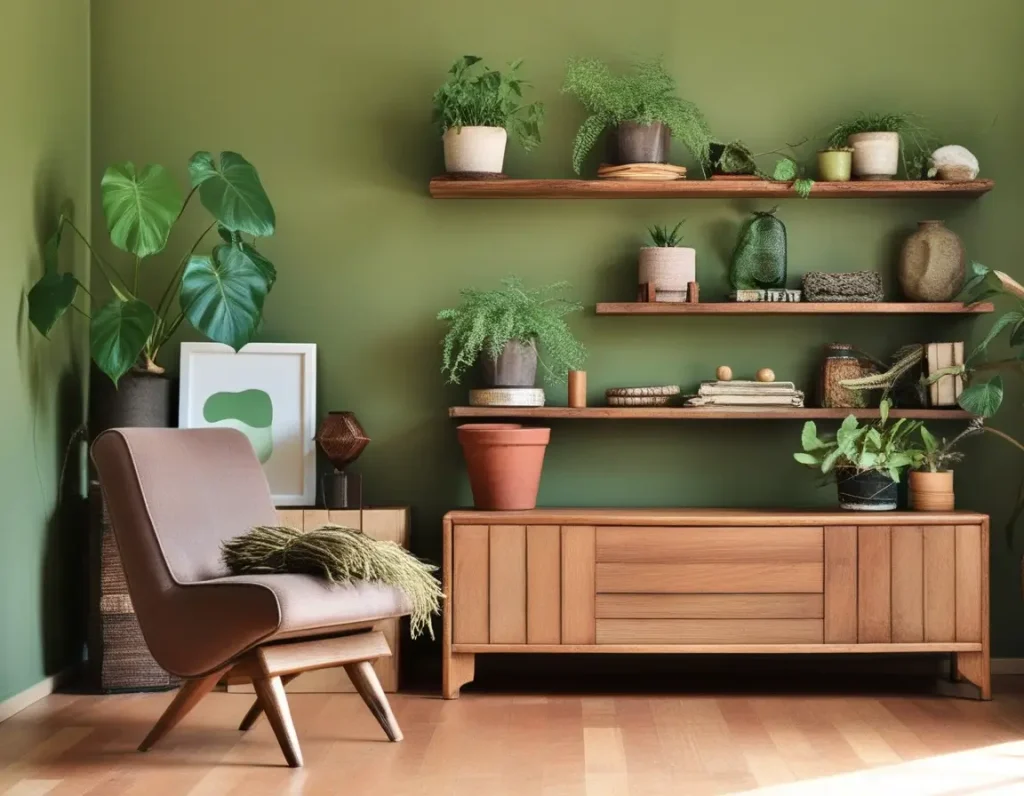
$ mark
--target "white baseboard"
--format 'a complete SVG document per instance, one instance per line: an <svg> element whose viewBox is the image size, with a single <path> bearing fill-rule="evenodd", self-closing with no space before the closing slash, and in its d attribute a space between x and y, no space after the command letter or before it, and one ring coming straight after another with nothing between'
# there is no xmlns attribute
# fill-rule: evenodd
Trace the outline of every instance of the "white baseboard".
<svg viewBox="0 0 1024 796"><path fill-rule="evenodd" d="M0 703L0 723L18 713L31 705L55 692L59 687L75 677L79 670L81 664L74 664Z"/></svg>
<svg viewBox="0 0 1024 796"><path fill-rule="evenodd" d="M1024 658L993 658L991 661L991 670L993 674L1010 674L1019 675L1024 674Z"/></svg>

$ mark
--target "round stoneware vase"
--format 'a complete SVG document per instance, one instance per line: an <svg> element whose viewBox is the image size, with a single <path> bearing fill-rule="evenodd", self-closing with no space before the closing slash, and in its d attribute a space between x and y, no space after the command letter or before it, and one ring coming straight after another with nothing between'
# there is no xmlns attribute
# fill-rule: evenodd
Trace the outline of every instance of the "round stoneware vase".
<svg viewBox="0 0 1024 796"><path fill-rule="evenodd" d="M875 470L859 471L853 468L836 468L836 475L839 503L839 507L844 510L883 511L896 510L898 501L898 484L889 477L887 473Z"/></svg>
<svg viewBox="0 0 1024 796"><path fill-rule="evenodd" d="M669 128L661 123L642 125L635 122L620 122L617 127L618 164L651 163L667 163L669 158L671 136Z"/></svg>
<svg viewBox="0 0 1024 796"><path fill-rule="evenodd" d="M863 180L890 180L898 173L900 136L896 132L867 132L850 135L848 139L849 146L853 149L852 158L852 173L855 178Z"/></svg>
<svg viewBox="0 0 1024 796"><path fill-rule="evenodd" d="M653 283L655 292L655 300L659 302L687 302L688 283L695 281L695 249L680 247L642 247L639 256L639 285Z"/></svg>
<svg viewBox="0 0 1024 796"><path fill-rule="evenodd" d="M911 510L926 511L951 511L955 509L954 476L952 471L934 473L922 471L912 471L909 476L909 502Z"/></svg>
<svg viewBox="0 0 1024 796"><path fill-rule="evenodd" d="M507 137L506 129L499 127L475 126L466 126L459 128L450 128L443 135L445 166L447 173L467 173L498 174L502 173Z"/></svg>
<svg viewBox="0 0 1024 796"><path fill-rule="evenodd" d="M851 180L852 168L852 150L846 149L838 149L836 150L822 150L817 153L819 179L823 181L836 182L845 182Z"/></svg>
<svg viewBox="0 0 1024 796"><path fill-rule="evenodd" d="M906 297L914 301L931 302L944 302L952 300L962 290L966 276L966 253L962 241L940 221L921 221L917 230L905 241L901 254L898 276L901 287Z"/></svg>
<svg viewBox="0 0 1024 796"><path fill-rule="evenodd" d="M515 424L467 424L458 427L457 432L467 466L475 508L486 511L530 510L535 508L546 449L550 436L550 428L528 428Z"/></svg>
<svg viewBox="0 0 1024 796"><path fill-rule="evenodd" d="M503 388L507 387L530 388L535 386L538 361L538 355L535 343L510 340L504 347L501 354L496 358L490 356L485 352L480 355L484 386L490 388Z"/></svg>

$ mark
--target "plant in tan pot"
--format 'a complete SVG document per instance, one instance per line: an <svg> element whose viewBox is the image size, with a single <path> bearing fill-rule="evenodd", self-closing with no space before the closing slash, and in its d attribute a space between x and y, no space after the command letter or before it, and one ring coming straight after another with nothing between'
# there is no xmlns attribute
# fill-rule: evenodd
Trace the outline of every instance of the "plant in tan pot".
<svg viewBox="0 0 1024 796"><path fill-rule="evenodd" d="M500 174L503 170L505 150L509 132L528 151L540 142L539 128L543 115L543 106L538 102L523 104L521 90L529 84L518 76L521 61L515 61L503 72L485 68L478 56L466 55L455 61L449 71L450 78L434 93L434 119L442 132L446 172L453 174Z"/></svg>
<svg viewBox="0 0 1024 796"><path fill-rule="evenodd" d="M852 149L852 177L861 180L889 180L896 176L902 163L907 180L922 179L926 176L928 157L933 148L934 136L925 129L914 115L907 113L872 114L862 113L852 119L838 125L827 137L828 150L841 150L847 147Z"/></svg>
<svg viewBox="0 0 1024 796"><path fill-rule="evenodd" d="M683 239L680 229L685 221L681 221L672 229L657 225L650 228L649 233L653 245L641 247L639 257L639 282L641 286L648 284L653 285L655 300L659 302L687 302L688 284L696 281L695 266L695 249L681 246Z"/></svg>
<svg viewBox="0 0 1024 796"><path fill-rule="evenodd" d="M919 430L922 448L912 452L913 462L909 478L909 503L911 509L922 511L951 511L955 508L954 479L950 465L963 459L963 454L954 448L966 437L983 432L983 421L979 419L970 423L966 429L949 441L937 438L922 425Z"/></svg>

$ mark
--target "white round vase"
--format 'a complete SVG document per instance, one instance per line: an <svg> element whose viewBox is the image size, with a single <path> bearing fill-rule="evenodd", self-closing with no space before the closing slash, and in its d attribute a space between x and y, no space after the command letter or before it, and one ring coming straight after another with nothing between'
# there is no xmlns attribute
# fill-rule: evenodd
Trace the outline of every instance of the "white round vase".
<svg viewBox="0 0 1024 796"><path fill-rule="evenodd" d="M507 138L507 131L501 127L475 126L466 126L459 128L450 128L443 135L444 154L446 171L450 173L460 173L473 172L498 174L502 172Z"/></svg>
<svg viewBox="0 0 1024 796"><path fill-rule="evenodd" d="M850 135L848 139L849 146L853 148L852 163L852 173L855 178L865 180L885 180L894 177L898 173L900 137L896 132L867 132Z"/></svg>
<svg viewBox="0 0 1024 796"><path fill-rule="evenodd" d="M680 247L642 247L639 253L639 284L653 283L656 302L687 302L688 283L696 281L695 268L695 249Z"/></svg>

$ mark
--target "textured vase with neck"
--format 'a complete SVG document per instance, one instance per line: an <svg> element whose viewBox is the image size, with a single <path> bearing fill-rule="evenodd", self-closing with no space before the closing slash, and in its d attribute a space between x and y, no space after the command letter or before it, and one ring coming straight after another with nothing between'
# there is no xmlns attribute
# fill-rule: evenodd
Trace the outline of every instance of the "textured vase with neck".
<svg viewBox="0 0 1024 796"><path fill-rule="evenodd" d="M906 241L902 250L898 274L901 287L906 297L914 301L943 302L952 300L963 288L966 274L966 253L962 242L956 234L944 226L943 221L927 220L919 222L919 227Z"/></svg>

